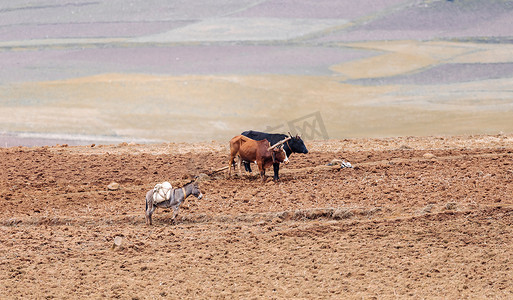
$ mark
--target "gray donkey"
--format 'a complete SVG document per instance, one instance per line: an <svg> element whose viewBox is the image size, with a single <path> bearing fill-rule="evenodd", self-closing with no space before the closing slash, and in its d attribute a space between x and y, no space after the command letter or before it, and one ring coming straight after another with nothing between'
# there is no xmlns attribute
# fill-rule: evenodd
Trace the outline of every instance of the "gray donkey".
<svg viewBox="0 0 513 300"><path fill-rule="evenodd" d="M153 189L147 192L146 197L146 225L152 225L152 215L157 207L166 208L172 208L173 210L172 222L175 223L175 219L178 212L180 206L187 197L192 194L193 195L200 199L204 196L199 189L197 181L192 181L181 188L177 188L172 190L171 196L169 200L163 201L159 203L154 203L153 195L154 191Z"/></svg>

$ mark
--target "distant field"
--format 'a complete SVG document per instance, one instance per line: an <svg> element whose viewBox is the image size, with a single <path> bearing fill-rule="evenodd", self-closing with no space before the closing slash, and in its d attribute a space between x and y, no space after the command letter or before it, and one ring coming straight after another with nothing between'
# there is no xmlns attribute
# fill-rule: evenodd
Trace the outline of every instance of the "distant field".
<svg viewBox="0 0 513 300"><path fill-rule="evenodd" d="M393 0L371 1L320 1L315 4L299 1L237 1L198 2L188 5L178 5L164 1L136 2L131 6L122 2L98 3L80 1L66 5L54 0L47 0L40 5L25 3L0 3L0 131L6 139L26 135L59 137L47 143L91 143L84 136L100 141L195 141L226 140L246 129L292 131L308 135L308 124L286 125L314 113L320 112L327 135L332 138L419 135L489 134L513 131L513 96L510 85L513 74L512 24L513 9L510 1L405 1Z"/></svg>

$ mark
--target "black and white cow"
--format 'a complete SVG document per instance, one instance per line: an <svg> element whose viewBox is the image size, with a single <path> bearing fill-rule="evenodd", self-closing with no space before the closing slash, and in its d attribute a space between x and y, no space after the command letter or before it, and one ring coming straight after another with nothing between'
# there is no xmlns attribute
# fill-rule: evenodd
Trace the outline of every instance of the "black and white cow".
<svg viewBox="0 0 513 300"><path fill-rule="evenodd" d="M275 144L283 140L288 137L286 134L273 134L261 132L251 130L240 133L240 134L255 140L260 140L267 139L271 145ZM301 153L305 154L309 152L308 151L302 139L298 136L293 137L290 135L291 139L284 144L283 147L288 158L292 153ZM274 180L279 180L279 169L280 163L273 163L274 175ZM251 172L250 163L248 162L244 162L245 169L247 172Z"/></svg>

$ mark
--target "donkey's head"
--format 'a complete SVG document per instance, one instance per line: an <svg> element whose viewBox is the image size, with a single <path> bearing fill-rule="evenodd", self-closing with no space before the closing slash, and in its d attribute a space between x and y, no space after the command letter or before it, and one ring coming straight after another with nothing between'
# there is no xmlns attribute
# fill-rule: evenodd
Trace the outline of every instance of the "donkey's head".
<svg viewBox="0 0 513 300"><path fill-rule="evenodd" d="M198 198L198 199L202 199L203 195L199 188L198 183L199 182L195 181L191 183L191 194Z"/></svg>

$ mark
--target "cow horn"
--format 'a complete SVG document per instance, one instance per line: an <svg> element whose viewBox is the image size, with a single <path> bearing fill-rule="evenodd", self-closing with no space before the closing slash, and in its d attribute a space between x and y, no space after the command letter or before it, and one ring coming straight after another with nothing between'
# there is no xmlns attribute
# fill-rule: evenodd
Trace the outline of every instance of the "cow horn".
<svg viewBox="0 0 513 300"><path fill-rule="evenodd" d="M279 142L268 148L268 150L271 150L283 144L292 138L290 137L288 137L283 140Z"/></svg>

